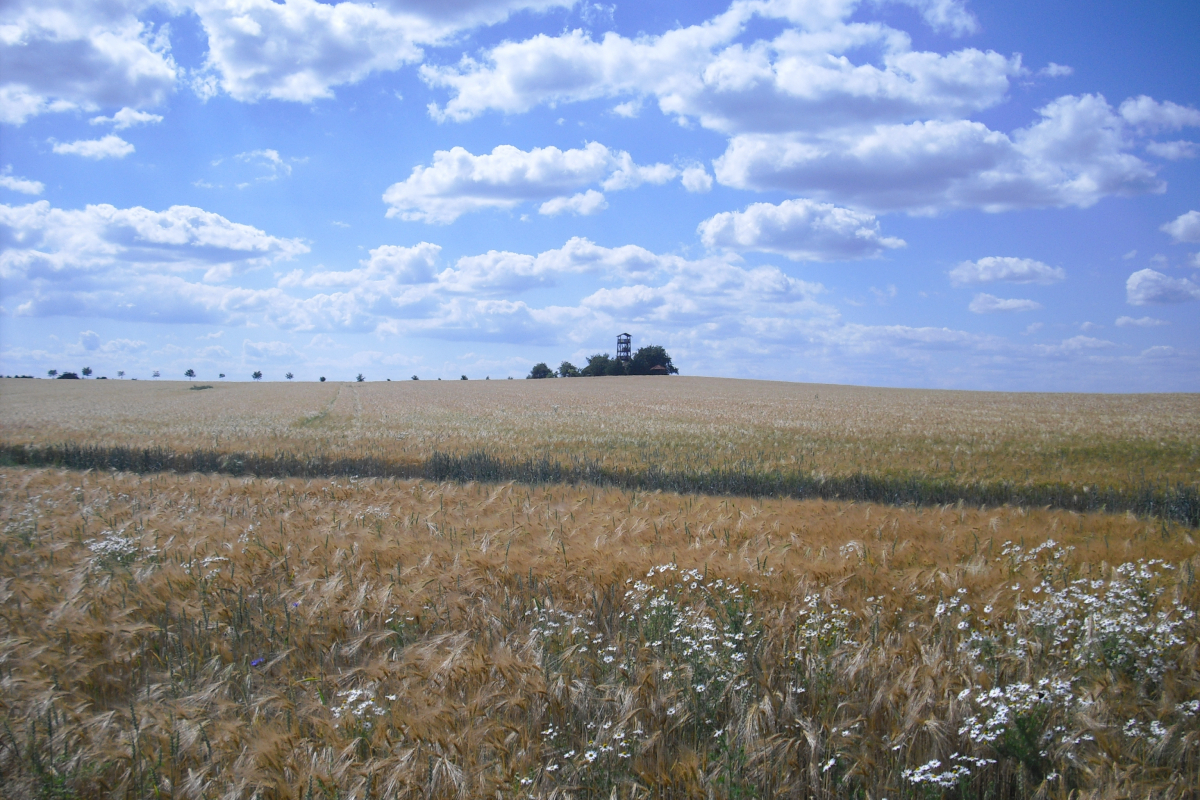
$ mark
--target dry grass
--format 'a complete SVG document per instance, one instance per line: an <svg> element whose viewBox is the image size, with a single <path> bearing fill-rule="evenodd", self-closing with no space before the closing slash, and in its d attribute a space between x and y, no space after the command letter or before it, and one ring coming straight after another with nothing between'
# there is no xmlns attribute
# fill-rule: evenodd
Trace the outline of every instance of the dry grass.
<svg viewBox="0 0 1200 800"><path fill-rule="evenodd" d="M372 480L346 482L0 469L0 794L10 797L547 797L1196 797L1200 778L1200 692L1195 541L1187 528L1130 518L1033 510L911 509L784 500L768 502L575 488ZM268 412L297 419L316 388L252 386L193 393L219 407L262 390L287 409L214 419L214 427L259 438ZM192 399L170 387L150 386L140 404L158 437L172 436L169 409ZM493 399L476 432L512 413L516 431L533 424L516 409L535 389L499 387L507 407L473 383L464 389ZM391 401L387 385L326 389L326 403ZM117 413L119 391L90 384L66 390ZM31 422L5 397L5 435ZM536 389L550 399L575 390L564 381ZM411 414L438 415L430 400Z"/></svg>
<svg viewBox="0 0 1200 800"><path fill-rule="evenodd" d="M481 450L507 461L545 457L565 463L587 461L614 469L683 471L740 470L828 475L911 475L959 481L1009 481L1126 487L1142 484L1200 486L1200 395L1077 395L978 393L864 388L698 378L607 378L521 381L218 384L206 391L191 391L189 382L0 381L0 440L12 444L120 445L310 456L367 457L402 463L419 463L435 452L461 454Z"/></svg>

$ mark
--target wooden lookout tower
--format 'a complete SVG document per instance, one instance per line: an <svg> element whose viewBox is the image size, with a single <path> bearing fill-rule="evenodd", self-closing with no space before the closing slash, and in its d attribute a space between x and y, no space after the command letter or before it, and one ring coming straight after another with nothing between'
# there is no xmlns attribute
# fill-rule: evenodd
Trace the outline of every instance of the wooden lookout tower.
<svg viewBox="0 0 1200 800"><path fill-rule="evenodd" d="M616 359L623 362L630 362L632 357L631 352L631 335L627 333L618 334L617 340Z"/></svg>

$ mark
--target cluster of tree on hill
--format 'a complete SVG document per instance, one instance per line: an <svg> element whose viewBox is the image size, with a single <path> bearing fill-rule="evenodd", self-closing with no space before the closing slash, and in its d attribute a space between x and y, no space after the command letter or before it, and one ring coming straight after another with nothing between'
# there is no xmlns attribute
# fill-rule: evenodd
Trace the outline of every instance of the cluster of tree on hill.
<svg viewBox="0 0 1200 800"><path fill-rule="evenodd" d="M588 377L634 375L678 374L679 370L673 364L669 355L662 346L648 345L638 349L629 361L613 358L608 353L596 354L588 357L586 365L581 369L568 361L563 361L556 372L543 361L533 367L527 378L536 379L559 377Z"/></svg>

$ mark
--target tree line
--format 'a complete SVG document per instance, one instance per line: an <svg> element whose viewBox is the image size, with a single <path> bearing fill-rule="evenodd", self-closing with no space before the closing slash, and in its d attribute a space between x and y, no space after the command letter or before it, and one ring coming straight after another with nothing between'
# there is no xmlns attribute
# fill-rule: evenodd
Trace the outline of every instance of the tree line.
<svg viewBox="0 0 1200 800"><path fill-rule="evenodd" d="M665 374L678 374L679 370L673 364L670 356L662 346L648 345L638 349L629 361L610 357L609 353L595 354L588 357L586 365L581 369L568 361L562 361L556 372L544 362L540 362L533 367L527 379L613 376Z"/></svg>

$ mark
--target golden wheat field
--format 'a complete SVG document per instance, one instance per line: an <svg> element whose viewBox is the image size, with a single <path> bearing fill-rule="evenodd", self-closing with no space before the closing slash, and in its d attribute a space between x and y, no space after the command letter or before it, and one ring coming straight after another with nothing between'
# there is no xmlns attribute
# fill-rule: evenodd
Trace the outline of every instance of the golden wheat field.
<svg viewBox="0 0 1200 800"><path fill-rule="evenodd" d="M1165 518L1009 506L907 505L670 493L578 484L246 476L60 469L0 465L0 796L18 798L827 798L1200 798L1200 638L1197 529ZM1149 479L1196 485L1199 416L1196 396L988 395L687 379L614 379L226 386L191 391L190 384L0 381L0 441L18 445L71 444L353 455L416 461L439 452L612 459L617 466L794 463L816 471L975 474L1114 484Z"/></svg>
<svg viewBox="0 0 1200 800"><path fill-rule="evenodd" d="M460 453L483 450L502 458L548 457L563 461L586 460L617 468L703 469L750 465L757 471L792 470L822 474L911 474L965 480L1008 480L1121 486L1140 482L1200 485L1200 395L1081 395L904 390L685 377L505 381L408 381L351 383L218 383L199 391L187 382L0 380L0 439L15 444L63 442L272 454L280 450L304 456L333 454L416 462L435 452Z"/></svg>

